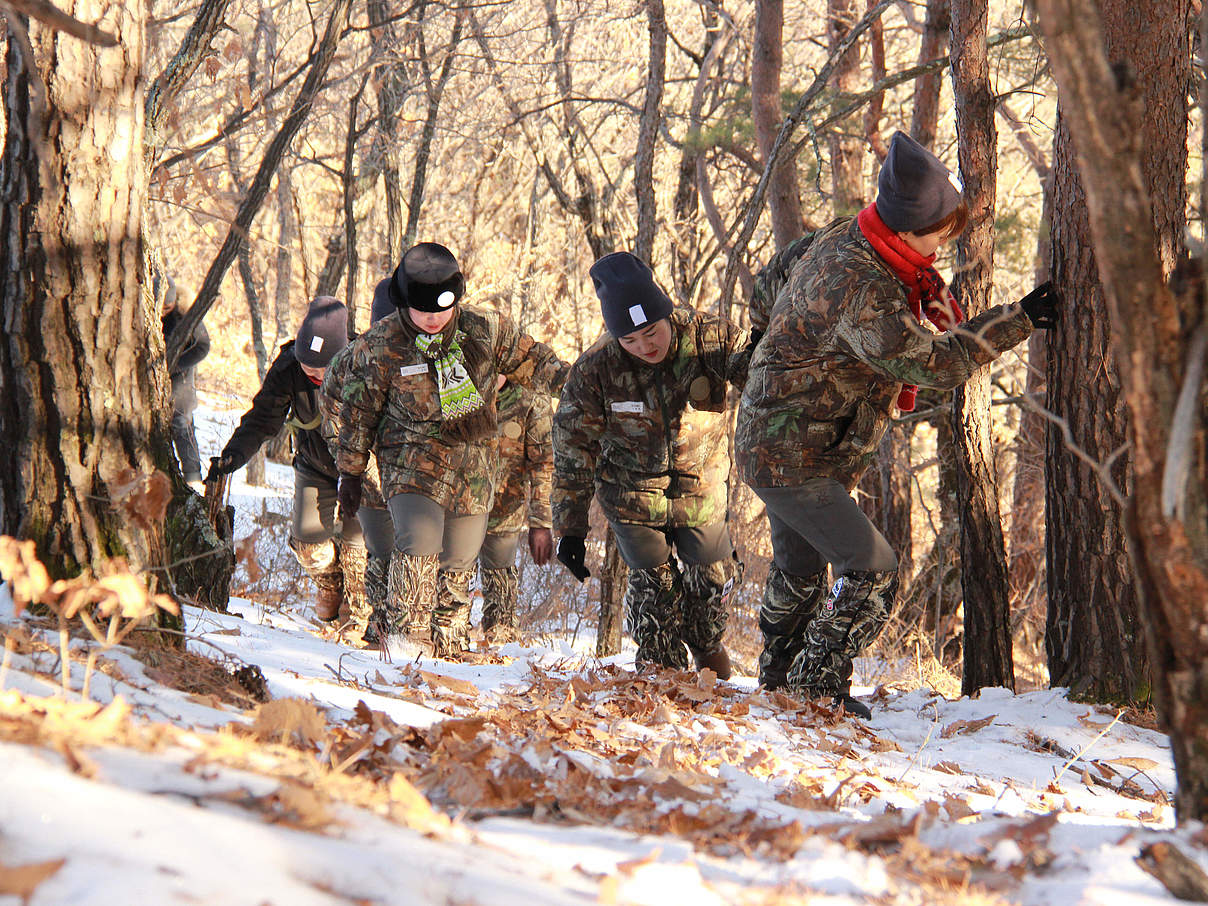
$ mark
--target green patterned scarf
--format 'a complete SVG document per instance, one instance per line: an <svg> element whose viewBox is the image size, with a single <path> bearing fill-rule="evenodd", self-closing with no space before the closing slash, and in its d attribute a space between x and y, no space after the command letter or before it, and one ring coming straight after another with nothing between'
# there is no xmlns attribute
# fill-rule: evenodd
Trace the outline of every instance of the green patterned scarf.
<svg viewBox="0 0 1208 906"><path fill-rule="evenodd" d="M433 362L436 369L442 420L453 421L469 417L485 407L485 401L472 380L458 338L463 336L459 331L446 341L441 334L432 335L420 332L416 337L415 344L425 358Z"/></svg>

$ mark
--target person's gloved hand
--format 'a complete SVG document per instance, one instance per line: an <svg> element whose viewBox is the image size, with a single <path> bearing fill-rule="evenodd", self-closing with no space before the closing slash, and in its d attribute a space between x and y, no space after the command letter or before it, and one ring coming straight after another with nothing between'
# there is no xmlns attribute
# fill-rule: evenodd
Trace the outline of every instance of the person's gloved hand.
<svg viewBox="0 0 1208 906"><path fill-rule="evenodd" d="M1051 281L1045 281L1020 300L1020 304L1036 329L1048 329L1056 326L1060 316L1060 311L1063 301L1060 293Z"/></svg>
<svg viewBox="0 0 1208 906"><path fill-rule="evenodd" d="M340 520L346 520L355 519L362 497L362 477L341 473L338 480L337 495Z"/></svg>
<svg viewBox="0 0 1208 906"><path fill-rule="evenodd" d="M549 562L553 553L553 542L551 529L542 527L530 527L528 533L528 545L535 565L544 566Z"/></svg>
<svg viewBox="0 0 1208 906"><path fill-rule="evenodd" d="M579 582L583 582L591 575L585 564L586 551L584 538L575 536L563 536L558 542L556 555L558 560L566 566Z"/></svg>
<svg viewBox="0 0 1208 906"><path fill-rule="evenodd" d="M221 476L230 474L236 471L244 464L236 453L225 452L220 455L210 459L210 467L204 480L206 484L216 482Z"/></svg>

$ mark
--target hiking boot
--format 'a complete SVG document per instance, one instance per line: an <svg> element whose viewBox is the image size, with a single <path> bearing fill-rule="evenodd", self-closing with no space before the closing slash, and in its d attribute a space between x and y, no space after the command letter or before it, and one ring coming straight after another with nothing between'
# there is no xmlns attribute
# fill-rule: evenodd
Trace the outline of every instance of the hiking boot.
<svg viewBox="0 0 1208 906"><path fill-rule="evenodd" d="M422 637L412 634L412 628L422 620L425 624L435 602L439 556L435 555L415 556L395 550L391 555L387 570L386 593L384 599L374 605L365 640L384 649L390 640L402 640L408 637L421 642Z"/></svg>
<svg viewBox="0 0 1208 906"><path fill-rule="evenodd" d="M728 680L732 672L731 660L724 646L720 645L714 650L710 652L702 652L689 644L695 665L698 670L707 668L713 671L719 680Z"/></svg>
<svg viewBox="0 0 1208 906"><path fill-rule="evenodd" d="M317 619L327 622L338 620L340 607L343 597L343 574L340 566L338 549L331 539L318 542L307 542L291 537L289 545L299 563L319 588L313 611Z"/></svg>
<svg viewBox="0 0 1208 906"><path fill-rule="evenodd" d="M516 608L518 600L518 570L515 566L499 569L481 569L480 574L483 602L482 628L487 639L492 644L500 644L518 640Z"/></svg>
<svg viewBox="0 0 1208 906"><path fill-rule="evenodd" d="M683 571L683 608L682 635L692 654L698 669L706 665L721 679L728 679L731 673L730 660L722 641L729 614L729 607L743 574L743 564L734 557L706 564L688 564Z"/></svg>

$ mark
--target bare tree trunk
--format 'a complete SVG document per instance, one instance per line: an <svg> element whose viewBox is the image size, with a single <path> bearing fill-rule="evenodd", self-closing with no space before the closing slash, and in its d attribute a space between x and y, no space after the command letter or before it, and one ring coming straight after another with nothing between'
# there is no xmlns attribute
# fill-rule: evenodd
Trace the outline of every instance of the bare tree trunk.
<svg viewBox="0 0 1208 906"><path fill-rule="evenodd" d="M992 445L989 368L982 368L955 391L953 406L954 435L958 466L958 497L961 516L961 569L965 619L962 693L971 695L984 686L1014 687L1006 556L999 509L998 483ZM964 196L970 211L969 228L958 241L957 272L953 289L971 318L992 306L997 156L996 150L995 101L990 85L987 51L987 0L952 0L952 67L961 171L965 181Z"/></svg>
<svg viewBox="0 0 1208 906"><path fill-rule="evenodd" d="M381 39L375 43L375 57L388 60L374 68L374 80L376 85L378 126L370 152L371 161L382 171L387 227L387 260L393 263L401 260L405 230L401 184L397 148L399 144L398 130L399 116L409 88L405 66L397 57L399 46L388 0L368 0L369 25L381 32Z"/></svg>
<svg viewBox="0 0 1208 906"><path fill-rule="evenodd" d="M1156 467L1136 459L1129 440L1145 427L1130 425L1134 414L1148 422L1165 416L1126 405L1118 343L1114 342L1102 283L1103 267L1091 228L1094 209L1079 170L1090 150L1075 147L1071 117L1088 115L1070 106L1078 100L1062 95L1054 155L1053 278L1061 288L1069 308L1057 329L1049 332L1048 407L1064 420L1077 451L1068 448L1060 427L1050 425L1046 458L1048 547L1048 618L1046 641L1051 682L1099 700L1145 702L1151 689L1137 594L1129 570L1127 512L1120 495L1130 496L1135 477ZM1080 39L1101 27L1107 58L1137 73L1135 90L1144 98L1144 113L1127 127L1139 131L1146 148L1140 170L1153 205L1145 211L1145 224L1129 223L1128 236L1143 228L1153 230L1161 268L1168 274L1181 240L1185 192L1185 94L1188 76L1183 54L1187 0L1158 6L1132 4L1126 0L1103 0L1089 22L1070 25ZM1046 32L1074 7L1049 1L1041 7L1050 18ZM1091 111L1123 93L1114 88ZM1133 109L1115 112L1106 123ZM1112 329L1131 329L1121 322ZM1102 465L1091 469L1087 459Z"/></svg>
<svg viewBox="0 0 1208 906"><path fill-rule="evenodd" d="M169 342L167 352L169 367L174 364L182 349L185 340L202 320L216 298L227 269L236 256L239 246L246 241L247 231L268 191L272 176L285 152L305 120L328 71L340 38L347 26L351 0L334 0L332 11L323 36L314 55L308 75L285 121L267 148L264 157L222 246L210 267L194 302L182 319L178 331Z"/></svg>
<svg viewBox="0 0 1208 906"><path fill-rule="evenodd" d="M649 40L649 60L644 104L639 124L638 142L634 163L634 185L637 208L637 227L634 248L635 254L649 263L652 259L657 214L653 177L655 146L661 118L661 104L663 95L667 31L662 0L646 0Z"/></svg>
<svg viewBox="0 0 1208 906"><path fill-rule="evenodd" d="M5 326L0 342L0 424L8 455L0 477L0 532L32 540L53 578L91 571L103 575L113 558L125 558L132 569L164 576L166 553L162 505L137 518L123 508L123 485L130 485L128 504L147 492L166 506L167 483L156 471L171 472L166 371L144 363L162 364L162 337L145 280L141 227L149 183L144 154L143 60L146 7L137 3L112 10L121 45L104 50L30 21L28 45L12 36L7 43L5 94L6 137L0 165L0 216L3 220L5 262L0 283L0 316Z"/></svg>
<svg viewBox="0 0 1208 906"><path fill-rule="evenodd" d="M1172 163L1186 153L1185 89L1190 55L1186 28L1189 1L1124 9L1113 0L1098 8L1089 0L1035 0L1080 171L1105 295L1123 400L1131 414L1128 434L1135 466L1126 526L1152 668L1153 694L1163 726L1170 736L1178 780L1175 799L1179 821L1208 817L1208 625L1203 604L1208 598L1208 546L1203 528L1208 519L1204 503L1204 418L1199 402L1207 336L1202 281L1188 304L1180 304L1166 285L1167 255L1178 248L1181 233L1170 230L1184 181L1179 167L1179 187L1171 186ZM1117 64L1124 55L1138 68L1129 73ZM1061 237L1055 234L1055 260L1063 253ZM1164 65L1142 69L1144 63L1161 59Z"/></svg>
<svg viewBox="0 0 1208 906"><path fill-rule="evenodd" d="M915 80L913 112L910 135L927 148L933 148L938 126L940 97L942 89L943 72L938 70L921 76ZM951 18L951 0L927 0L926 15L923 38L920 46L918 62L922 64L942 56L948 43Z"/></svg>
<svg viewBox="0 0 1208 906"><path fill-rule="evenodd" d="M835 130L830 139L833 208L836 216L852 215L863 207L862 151L860 142ZM828 48L833 57L857 19L856 0L827 0ZM854 91L859 75L860 53L858 43L839 55L832 74L832 87L840 98Z"/></svg>
<svg viewBox="0 0 1208 906"><path fill-rule="evenodd" d="M754 45L751 66L752 114L756 137L761 157L766 164L783 119L780 82L783 60L782 38L783 28L783 0L757 0L756 7ZM804 234L804 230L795 161L787 158L778 162L769 179L767 197L776 247L782 248Z"/></svg>

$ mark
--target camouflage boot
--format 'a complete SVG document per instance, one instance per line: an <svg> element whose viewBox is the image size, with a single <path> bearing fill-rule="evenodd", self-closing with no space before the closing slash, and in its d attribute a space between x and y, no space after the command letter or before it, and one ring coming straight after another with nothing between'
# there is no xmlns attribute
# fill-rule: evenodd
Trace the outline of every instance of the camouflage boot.
<svg viewBox="0 0 1208 906"><path fill-rule="evenodd" d="M481 569L480 574L484 602L483 607L482 628L489 644L499 644L514 641L518 638L516 609L518 600L518 569L514 566L501 569Z"/></svg>
<svg viewBox="0 0 1208 906"><path fill-rule="evenodd" d="M759 622L764 642L759 661L759 684L769 690L787 686L789 669L803 645L806 628L817 613L827 594L826 570L810 576L800 576L784 572L771 564L761 605Z"/></svg>
<svg viewBox="0 0 1208 906"><path fill-rule="evenodd" d="M439 555L415 556L396 551L392 552L388 568L386 594L380 606L375 606L371 620L371 635L384 646L389 639L409 636L414 640L421 638L412 634L410 629L420 617L425 625L436 596L436 579Z"/></svg>
<svg viewBox="0 0 1208 906"><path fill-rule="evenodd" d="M691 564L686 567L683 574L684 606L682 635L689 648L698 669L709 667L721 680L729 679L731 672L730 660L722 641L729 613L729 604L736 586L741 582L744 565L734 557L708 564Z"/></svg>
<svg viewBox="0 0 1208 906"><path fill-rule="evenodd" d="M474 576L474 570L440 570L438 576L438 605L431 611L430 624L431 639L436 657L449 658L468 650L470 645L470 622L471 606L470 585Z"/></svg>
<svg viewBox="0 0 1208 906"><path fill-rule="evenodd" d="M795 693L811 697L832 696L838 698L848 696L854 657L876 639L891 615L898 583L896 571L851 571L837 579L824 605L806 628L803 646L791 665L788 676L789 686Z"/></svg>
<svg viewBox="0 0 1208 906"><path fill-rule="evenodd" d="M372 618L373 612L384 611L387 592L387 579L389 560L368 554L365 571L365 606L366 622L363 626L354 616L356 628L362 632L363 639L368 645L380 642L375 631L375 624Z"/></svg>
<svg viewBox="0 0 1208 906"><path fill-rule="evenodd" d="M672 563L666 563L652 569L630 569L625 601L629 633L637 644L635 663L640 668L651 663L655 666L687 670L687 659L682 638L682 586L678 572Z"/></svg>
<svg viewBox="0 0 1208 906"><path fill-rule="evenodd" d="M341 622L351 622L354 627L364 630L369 618L369 607L366 596L367 549L362 545L341 542L339 559L343 578L343 603L340 609Z"/></svg>
<svg viewBox="0 0 1208 906"><path fill-rule="evenodd" d="M319 588L314 607L315 616L322 621L330 622L338 619L343 593L343 576L335 543L330 539L320 542L307 542L291 537L288 542L299 563Z"/></svg>

